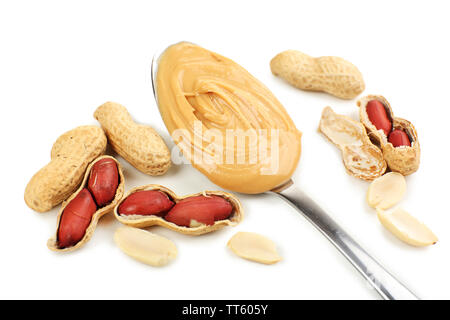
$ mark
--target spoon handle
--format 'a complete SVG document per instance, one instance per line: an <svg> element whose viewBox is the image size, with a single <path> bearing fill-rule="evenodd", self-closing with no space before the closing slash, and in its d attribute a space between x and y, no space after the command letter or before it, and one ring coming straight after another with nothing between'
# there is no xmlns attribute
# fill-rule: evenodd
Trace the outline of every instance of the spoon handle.
<svg viewBox="0 0 450 320"><path fill-rule="evenodd" d="M416 296L385 269L371 256L351 237L321 208L303 192L291 184L290 186L281 190L271 190L277 194L300 212L340 251L382 297L387 300L416 300L420 299Z"/></svg>

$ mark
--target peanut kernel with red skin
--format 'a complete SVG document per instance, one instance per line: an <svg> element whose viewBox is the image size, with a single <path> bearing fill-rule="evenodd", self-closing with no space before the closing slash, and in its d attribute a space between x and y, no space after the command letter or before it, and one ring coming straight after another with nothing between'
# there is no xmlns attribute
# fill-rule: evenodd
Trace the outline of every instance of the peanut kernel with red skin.
<svg viewBox="0 0 450 320"><path fill-rule="evenodd" d="M64 248L73 246L79 242L84 237L86 230L90 223L93 215L96 212L97 208L96 204L91 194L85 187L79 192L75 198L71 200L64 210L61 217L57 234L58 244L59 248L63 249Z"/></svg>
<svg viewBox="0 0 450 320"><path fill-rule="evenodd" d="M212 195L214 196L197 196L184 199L178 202L168 213L165 217L166 220L180 226L190 226L192 220L208 225L213 225L215 221L227 219L231 215L233 208L229 201L221 197Z"/></svg>
<svg viewBox="0 0 450 320"><path fill-rule="evenodd" d="M114 199L119 182L119 175L117 165L114 160L109 158L105 158L98 161L93 165L90 174L88 182L88 189L91 193L98 206L101 207L106 205Z"/></svg>
<svg viewBox="0 0 450 320"><path fill-rule="evenodd" d="M145 190L133 193L126 198L120 205L118 209L118 213L124 215L154 215L161 216L168 212L174 205L174 203L164 192L152 190Z"/></svg>
<svg viewBox="0 0 450 320"><path fill-rule="evenodd" d="M388 138L388 142L390 142L394 147L405 146L411 146L411 143L408 136L404 131L399 129L395 129L389 134Z"/></svg>
<svg viewBox="0 0 450 320"><path fill-rule="evenodd" d="M382 130L385 134L387 138L392 129L392 123L387 114L385 106L381 102L377 100L372 100L367 103L366 109L367 115L371 123L375 126L377 130Z"/></svg>

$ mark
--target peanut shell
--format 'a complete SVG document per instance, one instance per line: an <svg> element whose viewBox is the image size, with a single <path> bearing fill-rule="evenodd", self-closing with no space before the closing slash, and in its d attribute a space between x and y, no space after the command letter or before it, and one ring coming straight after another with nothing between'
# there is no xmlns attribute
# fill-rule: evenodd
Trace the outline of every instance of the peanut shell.
<svg viewBox="0 0 450 320"><path fill-rule="evenodd" d="M118 103L111 102L107 102L99 107L95 110L94 116L99 122L107 135L109 143L116 152L137 169L144 173L151 175L162 175L168 170L171 164L170 152L164 141L152 127L135 123L126 108Z"/></svg>
<svg viewBox="0 0 450 320"><path fill-rule="evenodd" d="M327 56L315 58L296 50L288 50L280 53L271 60L270 65L273 74L281 77L294 86L302 90L317 91L322 91L333 95L342 99L352 99L364 91L365 87L362 75L358 68L351 63L339 57Z"/></svg>
<svg viewBox="0 0 450 320"><path fill-rule="evenodd" d="M359 122L345 116L336 114L330 107L326 107L323 111L319 126L319 131L323 133L330 141L340 148L345 167L348 173L358 178L366 180L372 180L382 175L385 171L387 166L380 149L373 145L369 138L363 125Z"/></svg>
<svg viewBox="0 0 450 320"><path fill-rule="evenodd" d="M192 235L199 235L215 231L221 229L226 226L235 226L243 219L243 210L240 201L232 194L222 191L206 191L181 197L177 196L173 191L163 186L154 184L147 185L136 187L128 191L122 199L117 204L114 209L114 214L117 220L126 225L134 227L143 228L158 225L175 231L183 234ZM118 213L118 209L121 203L132 193L146 190L152 190L161 191L165 193L176 203L183 199L191 197L203 195L205 196L214 195L222 197L229 201L233 207L233 211L228 219L215 221L213 225L208 225L200 224L197 226L188 227L180 226L168 221L161 217L154 215L122 215Z"/></svg>
<svg viewBox="0 0 450 320"><path fill-rule="evenodd" d="M359 109L360 120L366 128L370 137L381 149L384 157L390 170L401 173L403 175L408 175L413 173L418 170L420 162L420 146L416 130L410 122L404 119L395 117L388 101L383 96L377 95L367 95L356 102ZM391 120L393 125L393 129L401 129L407 134L411 143L411 146L406 146L394 147L388 140L388 138L382 130L377 130L375 126L370 121L366 111L367 103L372 100L378 100L385 106L388 116Z"/></svg>
<svg viewBox="0 0 450 320"><path fill-rule="evenodd" d="M77 188L80 184L87 167L91 161L104 153L106 149L107 141L106 137L102 129L96 126L80 126L61 135L53 145L51 152L51 161L34 175L26 186L24 197L26 204L32 209L38 212L45 212L57 205L70 196Z"/></svg>
<svg viewBox="0 0 450 320"><path fill-rule="evenodd" d="M100 218L106 214L112 211L115 206L122 198L124 191L124 177L121 165L115 158L105 155L106 156L101 156L96 159L90 164L85 172L84 178L78 190L74 193L65 201L64 201L58 214L56 231L54 236L48 240L47 245L50 250L60 252L72 251L81 247L90 240ZM93 164L105 158L113 159L116 162L119 175L119 182L114 199L108 204L102 207L98 207L96 212L95 212L83 238L74 246L61 249L58 245L57 236L61 217L64 210L68 203L77 196L80 191L87 186L87 184Z"/></svg>

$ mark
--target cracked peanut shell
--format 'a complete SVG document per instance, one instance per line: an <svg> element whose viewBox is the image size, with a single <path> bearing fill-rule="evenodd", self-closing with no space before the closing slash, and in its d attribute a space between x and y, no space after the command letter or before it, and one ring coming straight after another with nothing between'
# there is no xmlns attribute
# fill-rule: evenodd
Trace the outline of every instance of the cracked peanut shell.
<svg viewBox="0 0 450 320"><path fill-rule="evenodd" d="M358 178L365 180L372 180L384 174L387 166L380 149L373 145L368 136L364 127L361 123L354 120L346 116L336 114L330 107L326 107L323 111L318 130L322 133L341 150L344 165L348 173Z"/></svg>
<svg viewBox="0 0 450 320"><path fill-rule="evenodd" d="M192 235L199 235L215 231L221 229L226 226L236 226L243 218L243 211L242 206L238 198L228 192L220 191L206 191L180 197L175 194L172 190L163 186L154 184L147 185L136 187L128 191L124 196L117 204L114 209L114 215L118 221L126 225L139 228L144 228L156 225L164 227L183 234ZM231 215L226 219L215 221L213 225L208 225L199 223L195 226L186 227L175 224L164 219L164 217L153 215L127 215L119 214L118 209L121 203L130 195L136 192L145 190L151 190L160 191L164 193L175 203L187 198L204 195L204 196L213 195L221 197L230 202L233 208Z"/></svg>
<svg viewBox="0 0 450 320"><path fill-rule="evenodd" d="M391 107L387 99L379 95L368 95L358 100L357 105L359 108L360 121L364 124L370 137L381 149L384 157L390 170L400 173L405 176L413 173L418 170L420 162L420 146L416 130L412 123L402 118L395 117ZM387 137L383 130L378 130L371 122L367 114L366 108L369 101L376 100L381 102L385 108L388 116L392 123L392 130L399 129L406 133L411 143L411 146L403 146L395 147L389 142Z"/></svg>
<svg viewBox="0 0 450 320"><path fill-rule="evenodd" d="M72 251L78 249L90 240L100 218L106 214L112 211L115 206L121 199L124 193L124 183L125 185L124 177L121 165L115 158L105 155L106 156L101 156L96 159L90 164L85 172L83 180L78 190L70 196L67 200L63 202L62 206L58 214L57 221L57 227L54 236L49 239L47 243L48 248L53 251L62 252ZM114 160L117 166L119 181L114 198L110 203L102 207L97 207L96 211L93 215L91 221L88 226L82 239L73 246L64 248L59 248L57 237L61 218L65 208L78 194L82 190L87 187L88 182L91 170L95 163L106 158Z"/></svg>

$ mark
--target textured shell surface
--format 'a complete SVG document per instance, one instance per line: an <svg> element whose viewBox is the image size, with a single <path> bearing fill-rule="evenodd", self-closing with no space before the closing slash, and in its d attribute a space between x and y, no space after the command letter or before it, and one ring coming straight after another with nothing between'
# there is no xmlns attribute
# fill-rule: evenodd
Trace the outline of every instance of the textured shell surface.
<svg viewBox="0 0 450 320"><path fill-rule="evenodd" d="M315 58L296 50L288 50L280 53L271 60L270 65L273 74L281 77L294 86L302 90L319 91L323 91L343 99L352 99L364 91L365 85L362 75L358 68L343 58L331 56L326 56Z"/></svg>
<svg viewBox="0 0 450 320"><path fill-rule="evenodd" d="M364 127L361 123L342 115L336 114L330 107L326 107L323 111L319 126L319 131L323 133L330 141L340 148L345 167L348 173L358 178L366 180L372 180L384 174L387 166L380 149L373 145L368 136Z"/></svg>
<svg viewBox="0 0 450 320"><path fill-rule="evenodd" d="M164 141L152 127L145 125L135 123L126 108L122 105L112 102L107 102L97 108L94 114L95 119L99 121L107 136L110 144L115 151L127 161L140 171L150 175L162 175L171 167L170 151Z"/></svg>
<svg viewBox="0 0 450 320"><path fill-rule="evenodd" d="M106 137L102 129L97 126L80 126L61 135L54 144L51 151L51 161L34 175L26 186L24 197L26 204L32 209L39 212L46 212L63 201L73 193L82 181L85 170L90 162L105 152L107 143Z"/></svg>
<svg viewBox="0 0 450 320"><path fill-rule="evenodd" d="M357 103L359 110L360 121L364 124L371 139L375 141L382 151L384 159L385 159L390 170L401 173L403 175L408 175L413 173L418 170L420 163L420 145L416 129L410 121L401 118L395 117L391 106L387 99L380 95L368 95L358 100ZM370 121L365 108L370 100L378 100L385 106L387 113L392 122L392 128L403 130L408 136L411 142L411 146L406 146L394 147L388 140L388 138L382 130L378 130Z"/></svg>

